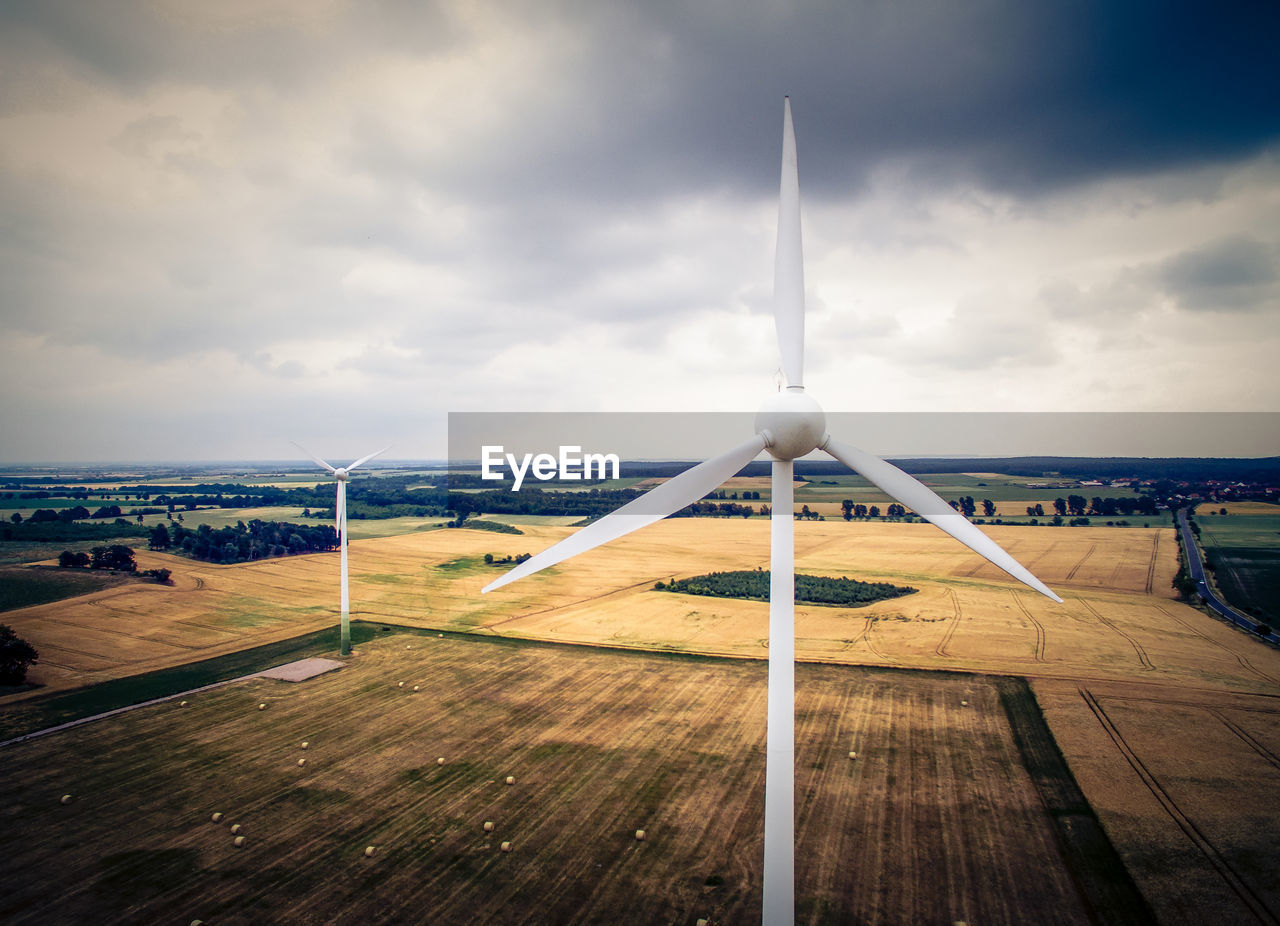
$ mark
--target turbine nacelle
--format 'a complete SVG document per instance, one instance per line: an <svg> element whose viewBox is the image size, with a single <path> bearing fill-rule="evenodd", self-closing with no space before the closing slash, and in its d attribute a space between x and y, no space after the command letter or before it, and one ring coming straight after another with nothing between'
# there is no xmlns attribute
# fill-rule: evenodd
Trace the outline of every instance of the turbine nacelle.
<svg viewBox="0 0 1280 926"><path fill-rule="evenodd" d="M755 418L755 430L766 440L766 448L777 461L788 461L804 456L824 443L826 435L825 414L817 402L805 392L802 386L789 386L784 390L772 395L762 405Z"/></svg>
<svg viewBox="0 0 1280 926"><path fill-rule="evenodd" d="M339 467L333 471L333 476L339 481L346 482L350 476L347 469Z"/></svg>

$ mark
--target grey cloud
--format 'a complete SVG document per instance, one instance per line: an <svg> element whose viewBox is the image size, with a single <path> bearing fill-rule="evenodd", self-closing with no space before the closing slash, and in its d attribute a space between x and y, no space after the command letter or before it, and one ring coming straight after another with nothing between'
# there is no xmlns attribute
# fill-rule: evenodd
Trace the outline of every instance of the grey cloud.
<svg viewBox="0 0 1280 926"><path fill-rule="evenodd" d="M1217 240L1201 248L1181 253L1163 262L1155 272L1158 283L1182 308L1199 311L1259 311L1280 298L1280 249L1250 236L1238 235Z"/></svg>

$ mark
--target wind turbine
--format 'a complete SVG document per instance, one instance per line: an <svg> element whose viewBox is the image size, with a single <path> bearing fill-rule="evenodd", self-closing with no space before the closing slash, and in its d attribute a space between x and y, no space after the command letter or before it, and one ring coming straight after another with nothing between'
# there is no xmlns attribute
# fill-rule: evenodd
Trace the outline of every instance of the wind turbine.
<svg viewBox="0 0 1280 926"><path fill-rule="evenodd" d="M776 328L786 386L767 399L755 418L756 436L723 454L695 466L524 562L484 588L485 593L651 524L704 497L766 449L772 457L771 561L763 899L763 922L770 925L794 923L794 601L793 460L819 448L857 472L889 495L1026 585L1057 602L1062 600L1013 558L930 489L895 466L850 445L837 442L826 432L824 412L803 387L804 297L797 158L790 105L788 97L784 101L784 127L774 297Z"/></svg>
<svg viewBox="0 0 1280 926"><path fill-rule="evenodd" d="M336 530L338 535L340 551L340 653L345 656L351 653L350 636L348 569L346 499L345 487L351 471L386 451L390 447L385 447L357 460L345 468L336 468L295 442L290 441L301 451L336 478L337 483L335 513Z"/></svg>

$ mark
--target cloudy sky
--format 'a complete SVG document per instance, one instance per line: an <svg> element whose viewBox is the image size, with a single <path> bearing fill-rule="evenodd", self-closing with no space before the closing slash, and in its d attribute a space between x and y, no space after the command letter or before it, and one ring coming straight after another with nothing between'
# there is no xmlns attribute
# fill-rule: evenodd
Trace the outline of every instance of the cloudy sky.
<svg viewBox="0 0 1280 926"><path fill-rule="evenodd" d="M807 386L829 411L1275 411L1280 403L1280 72L1274 57L1280 6L1259 2L708 2L565 0L425 3L324 0L0 2L0 461L288 458L290 437L339 458L394 443L394 457L443 456L448 411L751 411L774 386L778 363L770 308L783 94L792 96L800 157L808 300Z"/></svg>

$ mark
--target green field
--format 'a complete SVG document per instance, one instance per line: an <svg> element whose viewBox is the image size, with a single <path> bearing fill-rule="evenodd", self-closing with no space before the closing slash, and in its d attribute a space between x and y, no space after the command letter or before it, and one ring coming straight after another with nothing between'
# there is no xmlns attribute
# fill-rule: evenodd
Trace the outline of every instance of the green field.
<svg viewBox="0 0 1280 926"><path fill-rule="evenodd" d="M1201 529L1200 540L1215 571L1217 582L1223 593L1232 604L1247 612L1280 621L1280 510L1275 514L1233 514L1229 516L1206 516L1207 509L1195 518Z"/></svg>
<svg viewBox="0 0 1280 926"><path fill-rule="evenodd" d="M99 571L95 572L81 569L60 569L56 567L0 567L0 612L59 600L92 592L130 580L123 576Z"/></svg>

